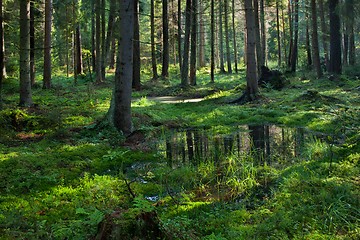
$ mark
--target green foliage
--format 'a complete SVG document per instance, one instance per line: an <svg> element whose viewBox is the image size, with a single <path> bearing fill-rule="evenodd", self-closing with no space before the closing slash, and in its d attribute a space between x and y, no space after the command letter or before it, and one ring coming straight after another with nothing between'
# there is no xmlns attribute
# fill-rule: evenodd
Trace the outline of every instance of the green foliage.
<svg viewBox="0 0 360 240"><path fill-rule="evenodd" d="M111 229L109 238L117 236L123 239L137 238L148 224L144 217L157 220L165 238L174 239L357 239L360 234L360 192L358 186L360 172L359 115L358 84L351 73L331 82L328 78L316 80L308 73L301 74L301 78L293 76L289 87L278 92L270 88L263 89L259 100L240 106L227 103L240 96L246 83L243 75L216 75L215 84L209 84L208 68L199 69L198 86L185 89L178 87L179 79L171 77L167 83L145 82L144 90L133 95L137 98L132 105L134 127L143 131L146 138L124 143L125 138L114 129L102 122L110 103L112 81L110 75L107 84L97 86L90 82L89 76L80 77L76 86L71 78L62 75L54 76L54 88L50 90L34 89L35 108L26 109L17 107L17 79L6 79L4 87L4 108L0 113L0 239L94 239L102 226ZM288 126L301 126L319 137L306 140L301 154L287 162L277 159L271 159L278 164L260 164L253 151L219 157L216 162L211 159L197 159L192 164L172 163L157 152L158 140L165 127L172 128L187 126L211 129L214 134L226 134L241 130L241 125L248 124L282 124ZM149 96L178 95L192 97L206 97L202 102L167 104L149 100ZM170 73L176 75L175 67Z"/></svg>

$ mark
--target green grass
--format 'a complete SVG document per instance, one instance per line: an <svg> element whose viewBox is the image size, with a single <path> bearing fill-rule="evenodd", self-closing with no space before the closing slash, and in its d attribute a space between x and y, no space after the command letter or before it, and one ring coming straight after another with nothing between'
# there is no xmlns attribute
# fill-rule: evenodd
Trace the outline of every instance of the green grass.
<svg viewBox="0 0 360 240"><path fill-rule="evenodd" d="M360 151L359 110L360 106L357 73L347 69L339 80L330 81L326 76L321 79L314 79L312 74L302 73L290 78L291 84L280 92L269 88L261 89L261 99L241 106L228 103L240 96L245 87L244 73L229 75L216 75L215 84L209 84L208 69L199 70L198 86L181 90L179 75L173 68L168 82L149 82L146 70L143 75L144 89L133 93L134 98L140 99L132 103L134 128L145 135L146 140L125 145L123 136L112 129L98 124L106 114L110 103L113 80L110 74L105 85L93 85L88 77L79 78L77 84L60 74L53 78L53 88L47 91L35 86L32 92L36 106L30 109L18 107L18 79L7 79L4 83L3 95L5 100L0 115L0 239L91 239L101 232L110 238L133 239L141 237L151 224L144 219L148 216L153 216L154 224L160 228L164 239L358 239L360 235ZM305 151L290 164L258 166L252 154L232 155L220 158L219 162L200 160L195 164L171 167L165 158L152 148L165 128L193 128L210 129L214 135L229 134L248 124L273 124L290 127L302 127L321 137L305 143ZM205 97L204 102L167 104L148 100L148 96L164 96ZM319 92L311 97L313 91Z"/></svg>

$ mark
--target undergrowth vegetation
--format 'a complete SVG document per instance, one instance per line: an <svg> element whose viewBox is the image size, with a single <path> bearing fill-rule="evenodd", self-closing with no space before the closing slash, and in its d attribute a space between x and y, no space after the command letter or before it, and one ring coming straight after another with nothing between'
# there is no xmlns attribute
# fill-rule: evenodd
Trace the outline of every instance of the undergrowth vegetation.
<svg viewBox="0 0 360 240"><path fill-rule="evenodd" d="M143 91L133 93L133 122L136 130L127 140L113 129L100 124L110 105L113 79L109 75L106 84L96 86L84 75L75 85L72 78L54 77L54 86L51 90L33 89L35 106L28 108L18 108L17 79L7 79L4 83L3 95L4 99L0 117L0 239L229 239L360 239L360 116L359 79L349 70L337 79L316 79L306 73L289 77L291 84L281 91L273 90L271 85L261 89L261 99L242 105L228 104L240 96L246 85L243 73L231 75L218 75L214 84L210 84L206 68L199 73L198 86L185 89L179 87L180 80L175 78L167 82L144 82ZM272 154L269 158L262 158L252 144L238 136L237 147L224 143L227 135L246 129L245 134L250 134L247 125L281 126L278 131L282 137L271 144L277 147L292 148L290 160L283 160L281 155ZM291 138L297 138L293 146L285 145L287 127L295 130ZM157 96L176 96L176 102L171 104L161 102ZM212 137L202 136L203 132L190 133L187 129L204 129L211 132ZM184 129L183 137L169 137L173 129ZM170 146L170 142L180 145L179 152ZM199 102L185 102L193 98L204 98ZM312 134L305 142L303 130ZM196 143L200 138L203 142L200 148ZM215 150L204 148L212 144ZM302 138L301 152L297 153ZM195 142L188 142L190 135ZM181 160L173 160L175 154ZM212 150L212 155L204 155Z"/></svg>

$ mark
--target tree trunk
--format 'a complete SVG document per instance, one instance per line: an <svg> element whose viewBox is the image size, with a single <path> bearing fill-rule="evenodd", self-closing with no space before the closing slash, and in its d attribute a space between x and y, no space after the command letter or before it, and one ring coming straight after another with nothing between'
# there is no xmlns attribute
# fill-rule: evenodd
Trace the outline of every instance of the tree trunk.
<svg viewBox="0 0 360 240"><path fill-rule="evenodd" d="M2 0L0 0L0 71L3 69L4 65L4 50L3 52L4 39L2 36L4 35L3 30L3 4ZM2 84L4 76L3 75L1 71L0 74L0 111L2 108Z"/></svg>
<svg viewBox="0 0 360 240"><path fill-rule="evenodd" d="M277 37L277 44L278 60L278 68L282 67L281 66L282 59L281 52L281 44L280 31L280 27L279 10L279 0L276 0L276 21Z"/></svg>
<svg viewBox="0 0 360 240"><path fill-rule="evenodd" d="M192 0L188 0L186 1L185 20L185 32L184 43L183 62L181 72L181 83L182 87L186 87L188 85L188 81L189 61L189 57L190 39L191 19Z"/></svg>
<svg viewBox="0 0 360 240"><path fill-rule="evenodd" d="M155 30L154 11L155 9L154 4L154 0L151 0L150 20L151 30L150 36L151 38L151 53L152 65L152 69L153 75L152 80L154 80L158 79L157 66L156 57L155 38Z"/></svg>
<svg viewBox="0 0 360 240"><path fill-rule="evenodd" d="M224 58L223 41L223 5L223 1L221 0L217 3L219 3L219 39L219 49L220 67L220 73L225 73Z"/></svg>
<svg viewBox="0 0 360 240"><path fill-rule="evenodd" d="M210 75L211 79L211 83L212 83L216 82L214 81L215 63L215 3L214 1L216 0L211 0L211 38L210 40L211 44L211 55L210 59L211 63L210 62L211 67L211 71Z"/></svg>
<svg viewBox="0 0 360 240"><path fill-rule="evenodd" d="M261 43L262 55L261 53L262 58L262 62L265 66L266 64L266 55L267 57L266 50L266 33L265 16L265 11L264 0L260 0L260 17L261 35Z"/></svg>
<svg viewBox="0 0 360 240"><path fill-rule="evenodd" d="M198 16L199 22L199 45L198 62L198 66L201 68L206 66L205 55L205 30L204 19L205 15L203 14L204 12L204 5L203 0L197 0L199 1L198 6L199 4L199 18Z"/></svg>
<svg viewBox="0 0 360 240"><path fill-rule="evenodd" d="M256 51L257 69L259 75L261 71L261 66L265 65L264 64L262 61L262 54L261 37L260 32L259 15L259 11L258 0L253 0L254 15L255 21L255 46L256 48L255 53Z"/></svg>
<svg viewBox="0 0 360 240"><path fill-rule="evenodd" d="M182 36L182 25L181 23L182 19L181 4L181 0L178 0L178 15L177 23L178 29L177 34L178 46L179 64L179 68L181 73L182 65L182 46L181 48L182 40L181 42ZM154 0L150 0L152 1Z"/></svg>
<svg viewBox="0 0 360 240"><path fill-rule="evenodd" d="M329 0L330 23L330 67L329 72L336 74L341 74L342 70L341 53L341 44L340 23L340 19L338 11L339 0Z"/></svg>
<svg viewBox="0 0 360 240"><path fill-rule="evenodd" d="M246 28L247 40L246 57L247 61L246 68L246 78L247 84L246 93L248 100L253 100L257 97L258 91L257 67L256 56L256 31L254 9L252 0L245 0L245 14Z"/></svg>
<svg viewBox="0 0 360 240"><path fill-rule="evenodd" d="M96 4L95 3L96 0L91 0L92 12L91 25L91 51L92 63L92 67L93 71L96 71L96 41L95 37L96 33L96 28L95 17L94 17L96 13L95 8Z"/></svg>
<svg viewBox="0 0 360 240"><path fill-rule="evenodd" d="M30 1L30 77L31 85L33 86L35 83L35 26L34 17L35 3L34 1ZM46 0L45 3L46 5Z"/></svg>
<svg viewBox="0 0 360 240"><path fill-rule="evenodd" d="M76 74L83 74L83 66L82 49L82 43L81 36L80 25L79 23L75 24L77 25L75 31L75 37L76 55L75 53L76 59Z"/></svg>
<svg viewBox="0 0 360 240"><path fill-rule="evenodd" d="M133 50L133 75L132 86L136 91L140 91L141 89L140 74L141 63L140 58L140 36L139 15L139 0L134 0L134 29Z"/></svg>
<svg viewBox="0 0 360 240"><path fill-rule="evenodd" d="M163 12L162 22L163 24L163 39L162 66L162 71L161 76L163 79L167 79L169 75L168 69L169 67L169 32L168 5L168 0L162 0Z"/></svg>
<svg viewBox="0 0 360 240"><path fill-rule="evenodd" d="M96 0L95 5L95 10L96 14L95 25L96 25L95 30L95 39L96 57L96 83L98 84L103 82L102 66L101 52L101 2L100 0Z"/></svg>
<svg viewBox="0 0 360 240"><path fill-rule="evenodd" d="M20 44L19 42L20 48L20 62L19 60L20 66L20 101L19 105L22 106L28 107L33 104L32 99L31 85L30 72L30 36L29 32L30 28L30 0L20 0Z"/></svg>
<svg viewBox="0 0 360 240"><path fill-rule="evenodd" d="M307 60L307 64L309 68L311 68L313 64L312 57L311 48L310 39L309 22L309 17L307 11L305 15L306 17L306 44Z"/></svg>
<svg viewBox="0 0 360 240"><path fill-rule="evenodd" d="M51 88L51 73L52 69L51 58L51 38L52 18L52 0L46 0L45 3L45 27L44 48L44 63L43 84L43 88L47 89Z"/></svg>
<svg viewBox="0 0 360 240"><path fill-rule="evenodd" d="M291 72L296 72L297 61L298 55L298 41L299 23L299 0L295 0L294 3L295 7L294 12L294 39L292 47L291 56Z"/></svg>
<svg viewBox="0 0 360 240"><path fill-rule="evenodd" d="M111 42L110 58L109 67L111 69L115 69L115 62L116 56L115 58L116 48L116 40L114 37Z"/></svg>
<svg viewBox="0 0 360 240"><path fill-rule="evenodd" d="M322 35L322 42L324 54L326 69L328 71L329 71L330 65L329 55L328 42L328 30L326 26L325 18L324 5L323 0L318 0L320 13L319 11L321 27Z"/></svg>
<svg viewBox="0 0 360 240"><path fill-rule="evenodd" d="M106 9L106 2L105 0L101 0L101 6L100 4L101 10L101 50L101 70L102 80L103 82L106 78L106 58L105 45L106 31L105 33L106 25L106 13L105 15Z"/></svg>
<svg viewBox="0 0 360 240"><path fill-rule="evenodd" d="M192 10L191 33L191 47L190 66L190 76L189 81L190 79L190 85L195 86L196 84L196 61L197 53L196 55L197 49L197 23L197 1L199 0L193 0L192 6Z"/></svg>
<svg viewBox="0 0 360 240"><path fill-rule="evenodd" d="M355 44L355 40L354 27L354 23L352 23L350 27L349 44L349 64L352 66L354 66L356 61L356 57L355 52L356 51Z"/></svg>
<svg viewBox="0 0 360 240"><path fill-rule="evenodd" d="M315 69L317 74L317 78L321 78L322 76L322 72L320 60L319 51L318 30L317 17L316 0L311 0L311 10L312 30L312 37L313 59L314 67Z"/></svg>
<svg viewBox="0 0 360 240"><path fill-rule="evenodd" d="M232 74L232 67L231 63L230 48L229 30L228 21L229 23L228 16L228 0L224 0L224 12L225 18L224 16L225 26L225 35L226 51L227 63L227 67L228 73Z"/></svg>
<svg viewBox="0 0 360 240"><path fill-rule="evenodd" d="M236 34L235 19L235 0L232 0L232 22L233 36L233 40L234 54L234 58L235 72L238 73L238 64L237 57L238 59L237 53Z"/></svg>
<svg viewBox="0 0 360 240"><path fill-rule="evenodd" d="M133 57L133 48L134 18L134 5L132 0L124 0L120 2L120 10L119 14L120 20L120 36L122 36L119 40L118 52L119 52L116 65L115 82L113 97L112 103L109 110L109 115L115 127L125 135L128 136L132 131L131 104L132 81L133 71L133 67L132 63Z"/></svg>
<svg viewBox="0 0 360 240"><path fill-rule="evenodd" d="M114 35L113 32L115 20L116 6L116 0L110 0L109 12L107 28L106 36L105 41L105 50L104 48L105 54L105 66L108 66L106 65L111 63L109 63L110 53L110 49L112 42L114 38L113 35Z"/></svg>
<svg viewBox="0 0 360 240"><path fill-rule="evenodd" d="M289 30L289 49L287 61L287 65L289 69L291 68L291 64L292 54L294 42L293 35L294 35L293 32L294 27L293 20L293 16L292 18L293 12L293 8L291 0L289 0L288 3L288 12Z"/></svg>

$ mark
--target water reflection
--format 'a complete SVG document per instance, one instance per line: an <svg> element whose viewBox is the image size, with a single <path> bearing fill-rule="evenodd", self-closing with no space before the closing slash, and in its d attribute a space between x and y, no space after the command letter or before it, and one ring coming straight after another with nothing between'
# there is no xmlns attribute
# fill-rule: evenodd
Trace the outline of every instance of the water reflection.
<svg viewBox="0 0 360 240"><path fill-rule="evenodd" d="M157 145L157 148L164 156L167 160L169 166L174 167L189 163L195 165L202 161L208 161L219 162L223 159L230 156L235 157L240 157L245 155L252 156L257 165L262 165L266 164L271 165L291 163L303 152L304 144L309 138L313 138L312 134L307 132L302 128L287 128L271 125L260 125L258 126L239 126L236 131L230 134L216 134L213 130L195 129L172 129L164 132L160 140Z"/></svg>

